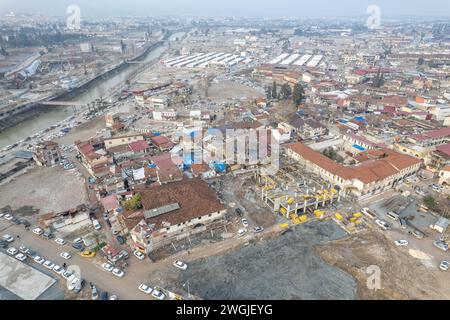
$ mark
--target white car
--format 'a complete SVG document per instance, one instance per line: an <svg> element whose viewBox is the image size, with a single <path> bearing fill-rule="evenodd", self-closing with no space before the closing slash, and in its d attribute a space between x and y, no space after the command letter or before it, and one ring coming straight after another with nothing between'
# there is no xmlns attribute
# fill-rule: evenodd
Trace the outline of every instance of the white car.
<svg viewBox="0 0 450 320"><path fill-rule="evenodd" d="M73 239L73 244L82 244L83 242L83 240L80 236L78 239L77 237L74 241Z"/></svg>
<svg viewBox="0 0 450 320"><path fill-rule="evenodd" d="M390 225L385 221L384 220L376 219L375 222L380 228L386 231L390 229Z"/></svg>
<svg viewBox="0 0 450 320"><path fill-rule="evenodd" d="M187 268L187 264L181 261L177 260L175 261L174 261L173 265L178 268L182 270L186 270Z"/></svg>
<svg viewBox="0 0 450 320"><path fill-rule="evenodd" d="M74 290L77 284L80 280L78 278L74 277L70 282L68 285L68 290L70 291Z"/></svg>
<svg viewBox="0 0 450 320"><path fill-rule="evenodd" d="M408 241L406 240L396 240L395 243L396 246L406 246L408 245Z"/></svg>
<svg viewBox="0 0 450 320"><path fill-rule="evenodd" d="M242 221L242 223L245 228L247 228L249 225L248 221L244 218L240 220Z"/></svg>
<svg viewBox="0 0 450 320"><path fill-rule="evenodd" d="M111 264L107 263L103 263L101 266L102 269L108 272L112 272L114 268Z"/></svg>
<svg viewBox="0 0 450 320"><path fill-rule="evenodd" d="M45 259L39 256L37 256L34 258L34 262L38 263L39 264L43 264L45 260Z"/></svg>
<svg viewBox="0 0 450 320"><path fill-rule="evenodd" d="M8 242L9 243L13 242L14 241L14 237L8 234L6 234L1 238L4 240Z"/></svg>
<svg viewBox="0 0 450 320"><path fill-rule="evenodd" d="M61 274L63 278L64 278L70 282L74 277L75 279L75 277L72 273L72 272L65 270L67 271L65 271Z"/></svg>
<svg viewBox="0 0 450 320"><path fill-rule="evenodd" d="M65 245L66 243L67 242L63 239L61 238L57 238L56 237L55 242L61 246Z"/></svg>
<svg viewBox="0 0 450 320"><path fill-rule="evenodd" d="M24 254L27 254L29 251L29 249L23 245L22 244L19 248L19 251Z"/></svg>
<svg viewBox="0 0 450 320"><path fill-rule="evenodd" d="M15 248L11 247L7 249L7 253L13 256L17 254L19 251Z"/></svg>
<svg viewBox="0 0 450 320"><path fill-rule="evenodd" d="M110 300L118 300L118 299L117 295L111 295L109 299Z"/></svg>
<svg viewBox="0 0 450 320"><path fill-rule="evenodd" d="M52 268L56 265L54 263L49 260L46 260L43 264L45 268L50 269L54 269Z"/></svg>
<svg viewBox="0 0 450 320"><path fill-rule="evenodd" d="M133 253L135 257L139 259L140 260L141 260L145 259L145 255L140 251L139 250L135 250Z"/></svg>
<svg viewBox="0 0 450 320"><path fill-rule="evenodd" d="M442 261L439 267L441 270L446 271L448 270L450 266L450 262L443 260L445 261Z"/></svg>
<svg viewBox="0 0 450 320"><path fill-rule="evenodd" d="M247 233L248 231L247 229L243 228L241 229L239 229L238 232L238 236L241 237Z"/></svg>
<svg viewBox="0 0 450 320"><path fill-rule="evenodd" d="M139 288L139 290L147 294L151 294L153 290L152 288L145 284L140 284L138 288Z"/></svg>
<svg viewBox="0 0 450 320"><path fill-rule="evenodd" d="M165 294L160 291L156 289L154 289L152 293L152 296L157 299L160 300L164 300L165 298Z"/></svg>
<svg viewBox="0 0 450 320"><path fill-rule="evenodd" d="M20 253L16 255L15 258L20 261L22 261L22 262L26 260L27 256L22 253Z"/></svg>
<svg viewBox="0 0 450 320"><path fill-rule="evenodd" d="M35 234L38 235L42 235L44 233L43 229L39 228L35 228L31 231Z"/></svg>
<svg viewBox="0 0 450 320"><path fill-rule="evenodd" d="M53 267L53 271L58 274L61 275L65 272L65 269L58 265L56 265Z"/></svg>
<svg viewBox="0 0 450 320"><path fill-rule="evenodd" d="M114 268L112 271L113 274L118 277L121 278L124 276L124 272L118 268Z"/></svg>
<svg viewBox="0 0 450 320"><path fill-rule="evenodd" d="M5 219L9 221L10 221L14 218L11 214L7 214L4 216L4 220Z"/></svg>
<svg viewBox="0 0 450 320"><path fill-rule="evenodd" d="M60 255L63 259L68 260L73 256L69 253L67 252L62 252Z"/></svg>

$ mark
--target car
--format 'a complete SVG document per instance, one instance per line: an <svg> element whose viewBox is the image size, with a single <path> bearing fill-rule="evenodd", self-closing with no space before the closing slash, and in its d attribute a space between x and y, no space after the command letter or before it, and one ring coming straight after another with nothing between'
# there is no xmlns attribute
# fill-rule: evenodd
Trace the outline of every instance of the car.
<svg viewBox="0 0 450 320"><path fill-rule="evenodd" d="M83 244L79 243L76 243L72 244L72 247L77 250L82 251L84 248Z"/></svg>
<svg viewBox="0 0 450 320"><path fill-rule="evenodd" d="M19 219L15 217L10 221L17 225L20 225L21 224L20 219Z"/></svg>
<svg viewBox="0 0 450 320"><path fill-rule="evenodd" d="M112 271L112 275L113 274L118 277L121 278L124 276L124 272L118 268L114 268Z"/></svg>
<svg viewBox="0 0 450 320"><path fill-rule="evenodd" d="M386 231L390 229L390 225L385 221L380 219L376 219L375 222L380 228Z"/></svg>
<svg viewBox="0 0 450 320"><path fill-rule="evenodd" d="M235 211L236 215L240 217L244 214L243 213L241 209L240 208L236 208Z"/></svg>
<svg viewBox="0 0 450 320"><path fill-rule="evenodd" d="M100 296L100 300L108 300L108 292L104 291L102 292L101 292Z"/></svg>
<svg viewBox="0 0 450 320"><path fill-rule="evenodd" d="M5 219L9 221L13 220L15 218L10 214L6 214L5 216L4 214L4 219Z"/></svg>
<svg viewBox="0 0 450 320"><path fill-rule="evenodd" d="M178 268L182 270L186 270L187 268L187 264L181 261L177 260L175 261L174 261L173 265Z"/></svg>
<svg viewBox="0 0 450 320"><path fill-rule="evenodd" d="M140 284L138 288L141 291L147 294L151 294L153 290L152 288L145 284Z"/></svg>
<svg viewBox="0 0 450 320"><path fill-rule="evenodd" d="M73 256L69 253L67 252L62 252L60 255L63 259L68 260Z"/></svg>
<svg viewBox="0 0 450 320"><path fill-rule="evenodd" d="M2 212L0 214L0 218L4 218L5 214L6 213Z"/></svg>
<svg viewBox="0 0 450 320"><path fill-rule="evenodd" d="M41 236L46 239L49 240L53 238L54 238L54 237L53 233L49 230L45 231L44 234L43 232Z"/></svg>
<svg viewBox="0 0 450 320"><path fill-rule="evenodd" d="M110 300L118 300L118 299L117 295L111 295L109 299Z"/></svg>
<svg viewBox="0 0 450 320"><path fill-rule="evenodd" d="M238 232L238 236L241 237L247 233L248 231L247 229L243 228L241 229L239 229Z"/></svg>
<svg viewBox="0 0 450 320"><path fill-rule="evenodd" d="M99 297L98 294L97 288L94 286L96 285L92 286L92 300L98 300Z"/></svg>
<svg viewBox="0 0 450 320"><path fill-rule="evenodd" d="M5 234L2 238L3 240L9 243L13 242L14 241L14 237L8 234Z"/></svg>
<svg viewBox="0 0 450 320"><path fill-rule="evenodd" d="M126 243L126 241L123 236L118 235L117 237L116 235L116 238L119 243L120 244L122 245Z"/></svg>
<svg viewBox="0 0 450 320"><path fill-rule="evenodd" d="M65 269L58 265L56 265L51 269L57 274L62 275L65 271Z"/></svg>
<svg viewBox="0 0 450 320"><path fill-rule="evenodd" d="M74 276L73 273L69 271L66 270L61 274L63 277L64 278L70 282L71 281L75 278L75 274Z"/></svg>
<svg viewBox="0 0 450 320"><path fill-rule="evenodd" d="M22 244L19 248L19 251L24 254L27 254L29 251L29 249L23 245Z"/></svg>
<svg viewBox="0 0 450 320"><path fill-rule="evenodd" d="M263 231L265 229L263 227L259 226L258 226L254 228L253 231L255 233L259 233Z"/></svg>
<svg viewBox="0 0 450 320"><path fill-rule="evenodd" d="M248 221L244 218L240 220L242 221L242 223L245 228L247 228L249 225Z"/></svg>
<svg viewBox="0 0 450 320"><path fill-rule="evenodd" d="M433 245L438 248L444 251L448 251L448 244L446 242L439 240L437 240L433 242Z"/></svg>
<svg viewBox="0 0 450 320"><path fill-rule="evenodd" d="M100 230L102 228L101 225L97 219L93 219L92 222L93 225L95 230Z"/></svg>
<svg viewBox="0 0 450 320"><path fill-rule="evenodd" d="M450 262L449 262L445 260L441 262L439 268L444 271L447 271L448 270L450 266Z"/></svg>
<svg viewBox="0 0 450 320"><path fill-rule="evenodd" d="M78 293L84 288L85 284L85 280L83 279L82 279L75 284L74 292L77 293Z"/></svg>
<svg viewBox="0 0 450 320"><path fill-rule="evenodd" d="M156 289L154 289L151 294L153 297L159 300L164 300L165 298L165 294L160 291Z"/></svg>
<svg viewBox="0 0 450 320"><path fill-rule="evenodd" d="M82 244L83 242L83 241L82 237L81 237L74 239L72 243L75 244Z"/></svg>
<svg viewBox="0 0 450 320"><path fill-rule="evenodd" d="M112 272L114 268L111 264L105 262L105 264L104 262L101 266L101 268L104 270L108 272Z"/></svg>
<svg viewBox="0 0 450 320"><path fill-rule="evenodd" d="M31 226L31 224L28 220L22 219L21 218L20 223L24 225L25 228L27 228Z"/></svg>
<svg viewBox="0 0 450 320"><path fill-rule="evenodd" d="M82 257L89 258L95 257L96 253L88 250L81 252L80 254Z"/></svg>
<svg viewBox="0 0 450 320"><path fill-rule="evenodd" d="M27 253L26 254L27 256L33 259L37 256L37 252L33 250L29 249Z"/></svg>
<svg viewBox="0 0 450 320"><path fill-rule="evenodd" d="M8 246L8 242L2 239L0 241L0 248L6 248Z"/></svg>
<svg viewBox="0 0 450 320"><path fill-rule="evenodd" d="M422 239L424 238L424 234L419 230L417 229L413 229L415 230L410 230L408 233L412 235L418 239Z"/></svg>
<svg viewBox="0 0 450 320"><path fill-rule="evenodd" d="M406 240L396 240L395 243L396 246L406 246L408 245L408 241Z"/></svg>
<svg viewBox="0 0 450 320"><path fill-rule="evenodd" d="M43 264L45 260L45 259L39 256L37 256L32 260L38 264Z"/></svg>
<svg viewBox="0 0 450 320"><path fill-rule="evenodd" d="M118 255L121 257L119 258L127 259L129 258L129 254L127 250L121 250Z"/></svg>
<svg viewBox="0 0 450 320"><path fill-rule="evenodd" d="M61 238L57 238L56 237L55 242L61 246L65 245L66 243L67 242L63 239Z"/></svg>
<svg viewBox="0 0 450 320"><path fill-rule="evenodd" d="M10 255L13 256L17 254L19 251L15 248L12 247L8 248L6 252Z"/></svg>
<svg viewBox="0 0 450 320"><path fill-rule="evenodd" d="M26 260L27 256L22 253L20 253L16 255L15 258L20 261L22 261L22 262Z"/></svg>
<svg viewBox="0 0 450 320"><path fill-rule="evenodd" d="M44 230L40 228L36 228L32 229L32 232L37 235L42 235L44 232Z"/></svg>
<svg viewBox="0 0 450 320"><path fill-rule="evenodd" d="M80 280L78 278L74 277L73 278L67 285L68 290L71 291L75 289L77 285L77 284Z"/></svg>
<svg viewBox="0 0 450 320"><path fill-rule="evenodd" d="M49 260L46 260L43 264L44 267L48 269L54 269L52 268L56 265L54 263Z"/></svg>
<svg viewBox="0 0 450 320"><path fill-rule="evenodd" d="M134 256L140 260L141 260L145 259L145 255L140 251L138 250L134 250L133 253Z"/></svg>
<svg viewBox="0 0 450 320"><path fill-rule="evenodd" d="M408 228L407 227L407 221L405 219L401 218L399 220L401 228L404 229Z"/></svg>

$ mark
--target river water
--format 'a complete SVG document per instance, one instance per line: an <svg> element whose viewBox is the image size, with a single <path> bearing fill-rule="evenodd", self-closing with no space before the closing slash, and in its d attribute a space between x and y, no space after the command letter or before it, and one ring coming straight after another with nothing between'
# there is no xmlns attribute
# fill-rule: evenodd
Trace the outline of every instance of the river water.
<svg viewBox="0 0 450 320"><path fill-rule="evenodd" d="M43 112L38 115L0 133L0 148L4 147L26 138L42 130L71 116L74 111L72 107L62 106L48 106L49 111ZM125 68L113 74L105 80L101 79L91 87L84 92L80 92L77 96L71 99L71 101L86 103L93 101L98 98L107 96L109 91L121 83L125 82L128 77L139 67L139 64L130 64ZM159 57L167 48L167 45L162 45L149 52L143 60L144 62L148 62ZM171 40L175 37L180 37L180 33L172 35Z"/></svg>

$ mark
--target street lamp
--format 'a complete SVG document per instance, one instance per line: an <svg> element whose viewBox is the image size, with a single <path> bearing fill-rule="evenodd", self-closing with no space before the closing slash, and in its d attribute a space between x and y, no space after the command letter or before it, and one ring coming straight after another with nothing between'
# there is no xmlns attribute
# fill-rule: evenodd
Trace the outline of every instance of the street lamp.
<svg viewBox="0 0 450 320"><path fill-rule="evenodd" d="M188 298L189 300L191 298L189 285L189 281L188 281L182 285L184 286L182 287L186 287L187 284Z"/></svg>

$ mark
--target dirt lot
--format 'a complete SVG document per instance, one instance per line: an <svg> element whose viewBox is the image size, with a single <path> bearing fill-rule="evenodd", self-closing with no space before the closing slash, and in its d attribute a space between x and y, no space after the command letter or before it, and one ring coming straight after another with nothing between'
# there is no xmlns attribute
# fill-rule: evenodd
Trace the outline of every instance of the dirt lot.
<svg viewBox="0 0 450 320"><path fill-rule="evenodd" d="M355 299L356 284L352 277L339 269L326 264L313 250L314 245L344 236L343 232L332 220L316 223L311 223L299 226L292 231L268 240L261 240L257 243L252 243L237 250L231 251L222 255L212 256L191 262L187 271L180 272L172 268L168 270L156 272L152 277L170 290L179 290L181 286L189 281L190 293L205 299Z"/></svg>
<svg viewBox="0 0 450 320"><path fill-rule="evenodd" d="M363 299L450 299L450 289L448 285L450 278L449 274L440 270L427 268L420 260L410 256L407 251L399 249L383 235L375 231L369 231L350 238L342 239L326 245L317 247L316 250L325 261L353 275L358 280L358 298ZM371 265L377 265L381 271L381 290L369 290L366 285L367 279L366 268Z"/></svg>
<svg viewBox="0 0 450 320"><path fill-rule="evenodd" d="M72 208L87 201L85 188L83 179L76 175L76 171L67 171L59 167L50 168L44 167L36 167L25 174L18 177L8 184L0 187L0 208L10 205L13 210L17 210L25 215L40 212L38 213L57 212L67 210Z"/></svg>
<svg viewBox="0 0 450 320"><path fill-rule="evenodd" d="M74 141L79 140L83 141L88 139L96 135L96 131L105 128L105 120L104 116L100 116L90 121L86 122L75 128L71 130L68 134L61 138L55 140L56 142L61 144L70 145L74 143Z"/></svg>
<svg viewBox="0 0 450 320"><path fill-rule="evenodd" d="M222 81L218 83L212 83L209 89L208 94L208 98L214 101L221 102L225 102L231 99L236 99L245 98L252 99L260 97L264 97L265 94L251 87L231 81Z"/></svg>

